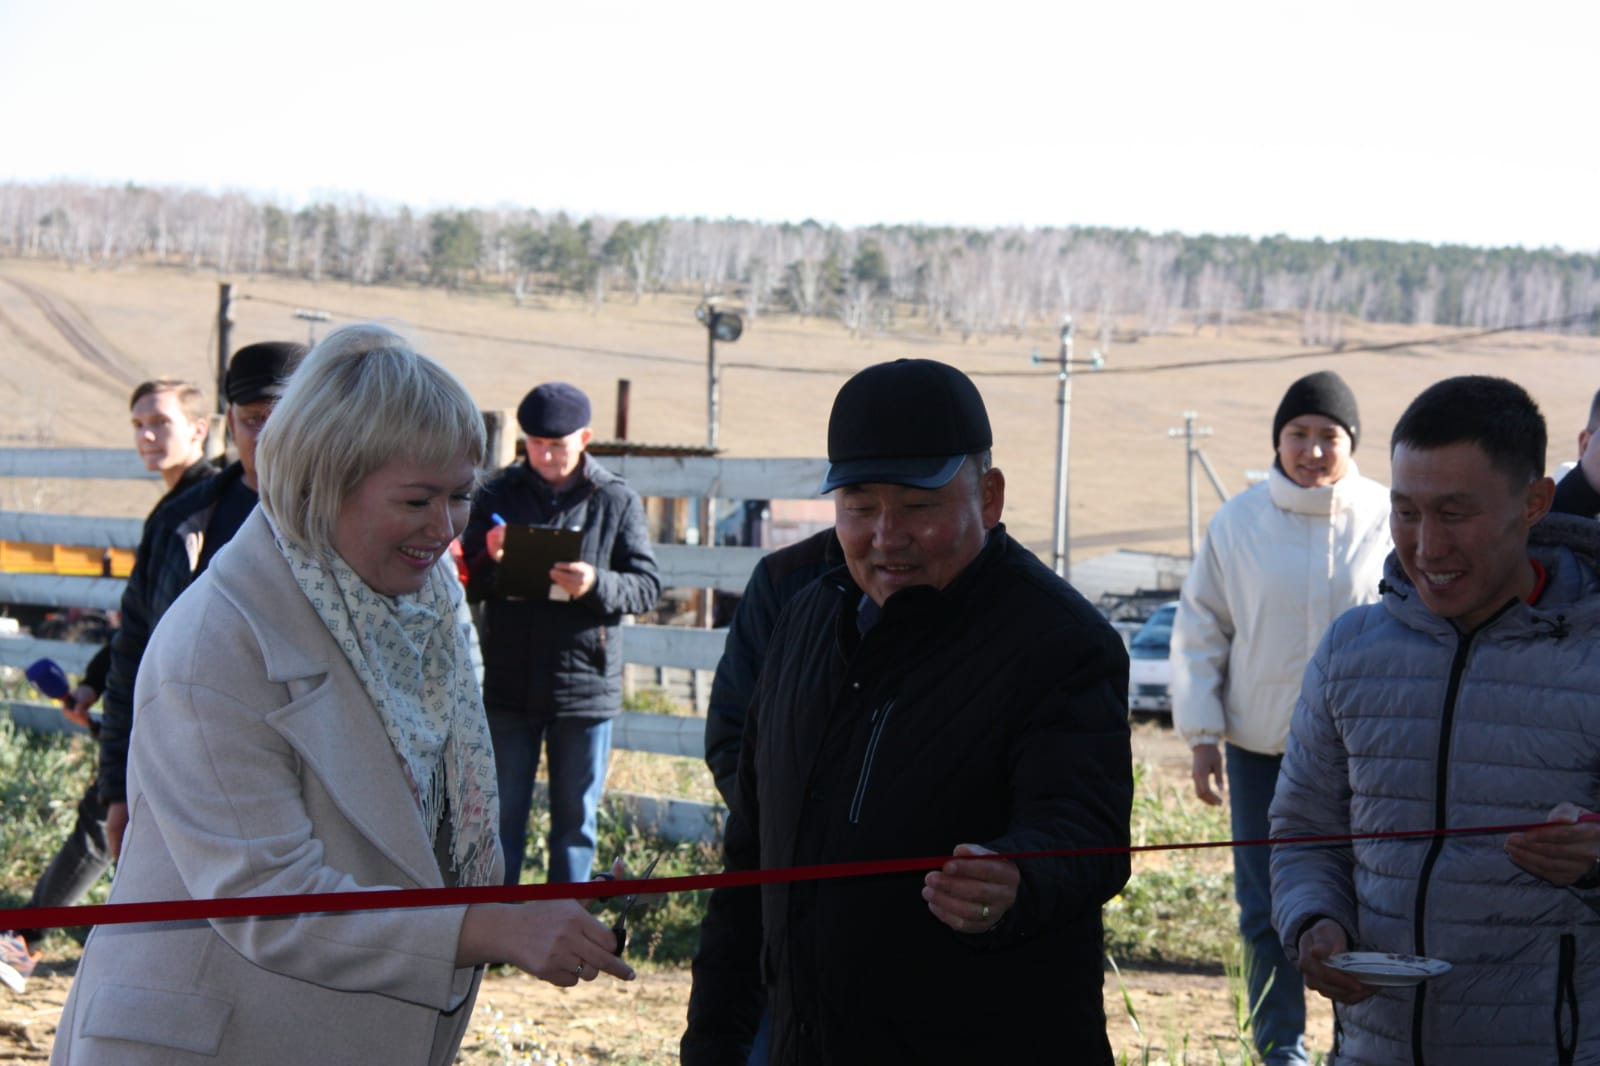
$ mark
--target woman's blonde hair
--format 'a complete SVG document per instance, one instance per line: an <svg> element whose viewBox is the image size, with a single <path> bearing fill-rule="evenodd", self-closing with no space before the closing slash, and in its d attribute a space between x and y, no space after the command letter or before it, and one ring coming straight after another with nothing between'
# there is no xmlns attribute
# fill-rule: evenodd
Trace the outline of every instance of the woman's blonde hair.
<svg viewBox="0 0 1600 1066"><path fill-rule="evenodd" d="M440 467L465 454L480 468L487 448L482 414L460 382L441 366L415 351L401 335L382 325L363 323L337 328L316 345L295 370L261 434L257 450L261 506L286 537L313 551L329 552L334 528L345 499L367 476L395 458Z"/></svg>

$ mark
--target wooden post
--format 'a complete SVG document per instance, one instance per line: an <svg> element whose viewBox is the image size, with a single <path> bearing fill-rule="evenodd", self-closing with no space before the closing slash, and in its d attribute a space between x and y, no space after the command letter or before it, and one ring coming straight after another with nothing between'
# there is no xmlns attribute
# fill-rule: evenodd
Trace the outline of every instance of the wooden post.
<svg viewBox="0 0 1600 1066"><path fill-rule="evenodd" d="M225 381L229 357L230 342L232 286L229 282L219 283L219 303L217 317L218 355L216 411L219 415L226 413Z"/></svg>
<svg viewBox="0 0 1600 1066"><path fill-rule="evenodd" d="M509 465L516 460L516 447L520 434L514 411L507 409L492 410L486 409L482 411L486 434L486 446L484 465L486 469L496 470Z"/></svg>
<svg viewBox="0 0 1600 1066"><path fill-rule="evenodd" d="M631 392L631 381L627 379L618 379L617 388L615 434L616 440L627 440Z"/></svg>
<svg viewBox="0 0 1600 1066"><path fill-rule="evenodd" d="M215 409L216 416L204 442L204 450L207 458L220 459L226 451L228 430L226 418L227 404L225 388L230 341L232 285L224 282L219 284L219 300L217 316L217 333L218 337Z"/></svg>

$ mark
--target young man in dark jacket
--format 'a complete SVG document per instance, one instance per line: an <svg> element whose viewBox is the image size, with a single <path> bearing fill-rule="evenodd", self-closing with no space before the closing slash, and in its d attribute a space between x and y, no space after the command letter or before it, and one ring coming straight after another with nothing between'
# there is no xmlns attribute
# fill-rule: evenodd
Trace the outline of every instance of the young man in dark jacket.
<svg viewBox="0 0 1600 1066"><path fill-rule="evenodd" d="M202 391L192 383L174 378L160 378L139 383L130 397L130 415L135 447L148 471L160 475L165 492L147 517L147 522L167 502L217 471L218 466L203 455L210 424ZM74 905L111 865L112 855L106 836L107 804L102 800L97 781L91 781L78 805L75 826L33 888L29 909ZM64 700L63 717L98 734L99 725L90 721L89 711L105 689L112 648L107 642L89 663L80 682ZM30 929L0 933L0 981L20 993L39 956L30 946L41 940L45 930Z"/></svg>
<svg viewBox="0 0 1600 1066"><path fill-rule="evenodd" d="M987 463L992 434L980 395L965 374L935 361L904 360L865 369L842 387L830 417L827 492L836 492L836 527L846 564L811 583L791 601L773 634L746 725L725 854L730 871L949 854L935 872L780 883L714 894L702 934L681 1057L686 1065L743 1063L760 1013L759 982L768 986L772 1064L1031 1060L1050 1047L1080 1063L1111 1064L1101 997L1102 906L1128 879L1127 853L991 860L986 854L1126 847L1133 783L1126 709L1127 656L1116 633L1082 597L1003 531L1004 477Z"/></svg>
<svg viewBox="0 0 1600 1066"><path fill-rule="evenodd" d="M1578 437L1578 462L1558 481L1552 508L1557 513L1575 514L1600 519L1600 391L1597 391L1591 403L1587 424Z"/></svg>
<svg viewBox="0 0 1600 1066"><path fill-rule="evenodd" d="M469 572L468 599L483 603L479 632L484 658L484 700L495 750L500 802L500 832L509 885L520 880L535 774L542 744L548 752L550 809L549 881L586 881L593 863L598 809L608 763L612 723L622 708L621 616L648 611L661 590L642 502L626 483L587 456L592 412L587 397L573 385L558 382L539 385L524 398L517 412L527 447L527 456L496 474L478 492L461 542ZM580 559L554 564L550 599L512 598L496 587L504 549L505 523L581 531Z"/></svg>
<svg viewBox="0 0 1600 1066"><path fill-rule="evenodd" d="M122 602L122 626L114 640L103 705L98 786L101 798L107 805L107 840L114 858L119 852L127 818L126 767L134 713L133 696L138 667L149 639L165 612L209 564L211 557L234 535L256 504L255 442L291 372L308 349L294 342L265 342L246 346L233 353L225 377L226 425L240 458L219 473L194 485L161 506L147 521Z"/></svg>

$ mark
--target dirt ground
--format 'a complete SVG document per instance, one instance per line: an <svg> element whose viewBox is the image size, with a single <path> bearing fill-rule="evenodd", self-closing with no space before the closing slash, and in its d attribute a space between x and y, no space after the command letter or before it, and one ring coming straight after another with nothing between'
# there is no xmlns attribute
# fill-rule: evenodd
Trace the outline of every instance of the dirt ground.
<svg viewBox="0 0 1600 1066"><path fill-rule="evenodd" d="M492 973L486 978L477 1002L474 1023L457 1062L463 1066L501 1066L508 1062L611 1064L615 1066L676 1062L690 987L688 968L645 970L635 982L594 981L572 989L560 989L520 974ZM1119 978L1108 973L1105 993L1109 1035L1114 1049L1139 1064L1148 1048L1151 1066L1214 1063L1221 1048L1226 1062L1239 1062L1233 1006L1225 979L1219 975L1124 969ZM56 1022L70 986L72 962L52 962L31 982L26 995L0 1000L0 1064L48 1062ZM1326 1052L1331 1032L1328 1012L1313 1004L1311 1031L1312 1046ZM1143 1030L1135 1031L1121 997L1125 985Z"/></svg>
<svg viewBox="0 0 1600 1066"><path fill-rule="evenodd" d="M630 983L601 979L564 990L515 971L495 970L486 976L477 1004L473 1025L458 1061L465 1066L497 1066L509 1062L591 1063L600 1066L628 1066L675 1062L691 983L688 968L642 968L638 980ZM1220 1047L1227 1063L1239 1062L1236 1008L1228 979L1219 969L1211 972L1128 969L1106 974L1105 1003L1112 1046L1139 1063L1148 1049L1150 1064L1216 1064ZM50 957L42 964L21 997L0 991L0 1064L47 1062L56 1024L71 984L77 957ZM1164 784L1188 780L1188 751L1164 724L1146 721L1135 725L1135 758L1151 761ZM1309 1003L1308 1041L1325 1053L1331 1040L1331 1013L1319 996ZM1123 1002L1124 989L1133 1011Z"/></svg>

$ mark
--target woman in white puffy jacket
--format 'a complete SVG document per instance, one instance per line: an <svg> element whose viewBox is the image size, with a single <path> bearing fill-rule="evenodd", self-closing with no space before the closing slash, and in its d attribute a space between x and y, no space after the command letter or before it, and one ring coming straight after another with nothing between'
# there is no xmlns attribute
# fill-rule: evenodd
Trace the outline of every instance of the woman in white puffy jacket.
<svg viewBox="0 0 1600 1066"><path fill-rule="evenodd" d="M1225 764L1234 840L1254 840L1268 837L1268 813L1304 669L1326 628L1346 609L1378 600L1383 561L1391 550L1388 489L1359 474L1352 456L1359 439L1359 410L1353 394L1337 373L1320 370L1291 384L1276 411L1272 430L1276 458L1267 480L1228 501L1211 519L1204 542L1183 587L1171 641L1174 726L1191 747L1196 793L1206 803L1221 804ZM1304 998L1299 974L1286 958L1271 925L1269 847L1234 848L1235 886L1251 1004L1261 1004L1253 1022L1253 1040L1268 1066L1304 1064Z"/></svg>

